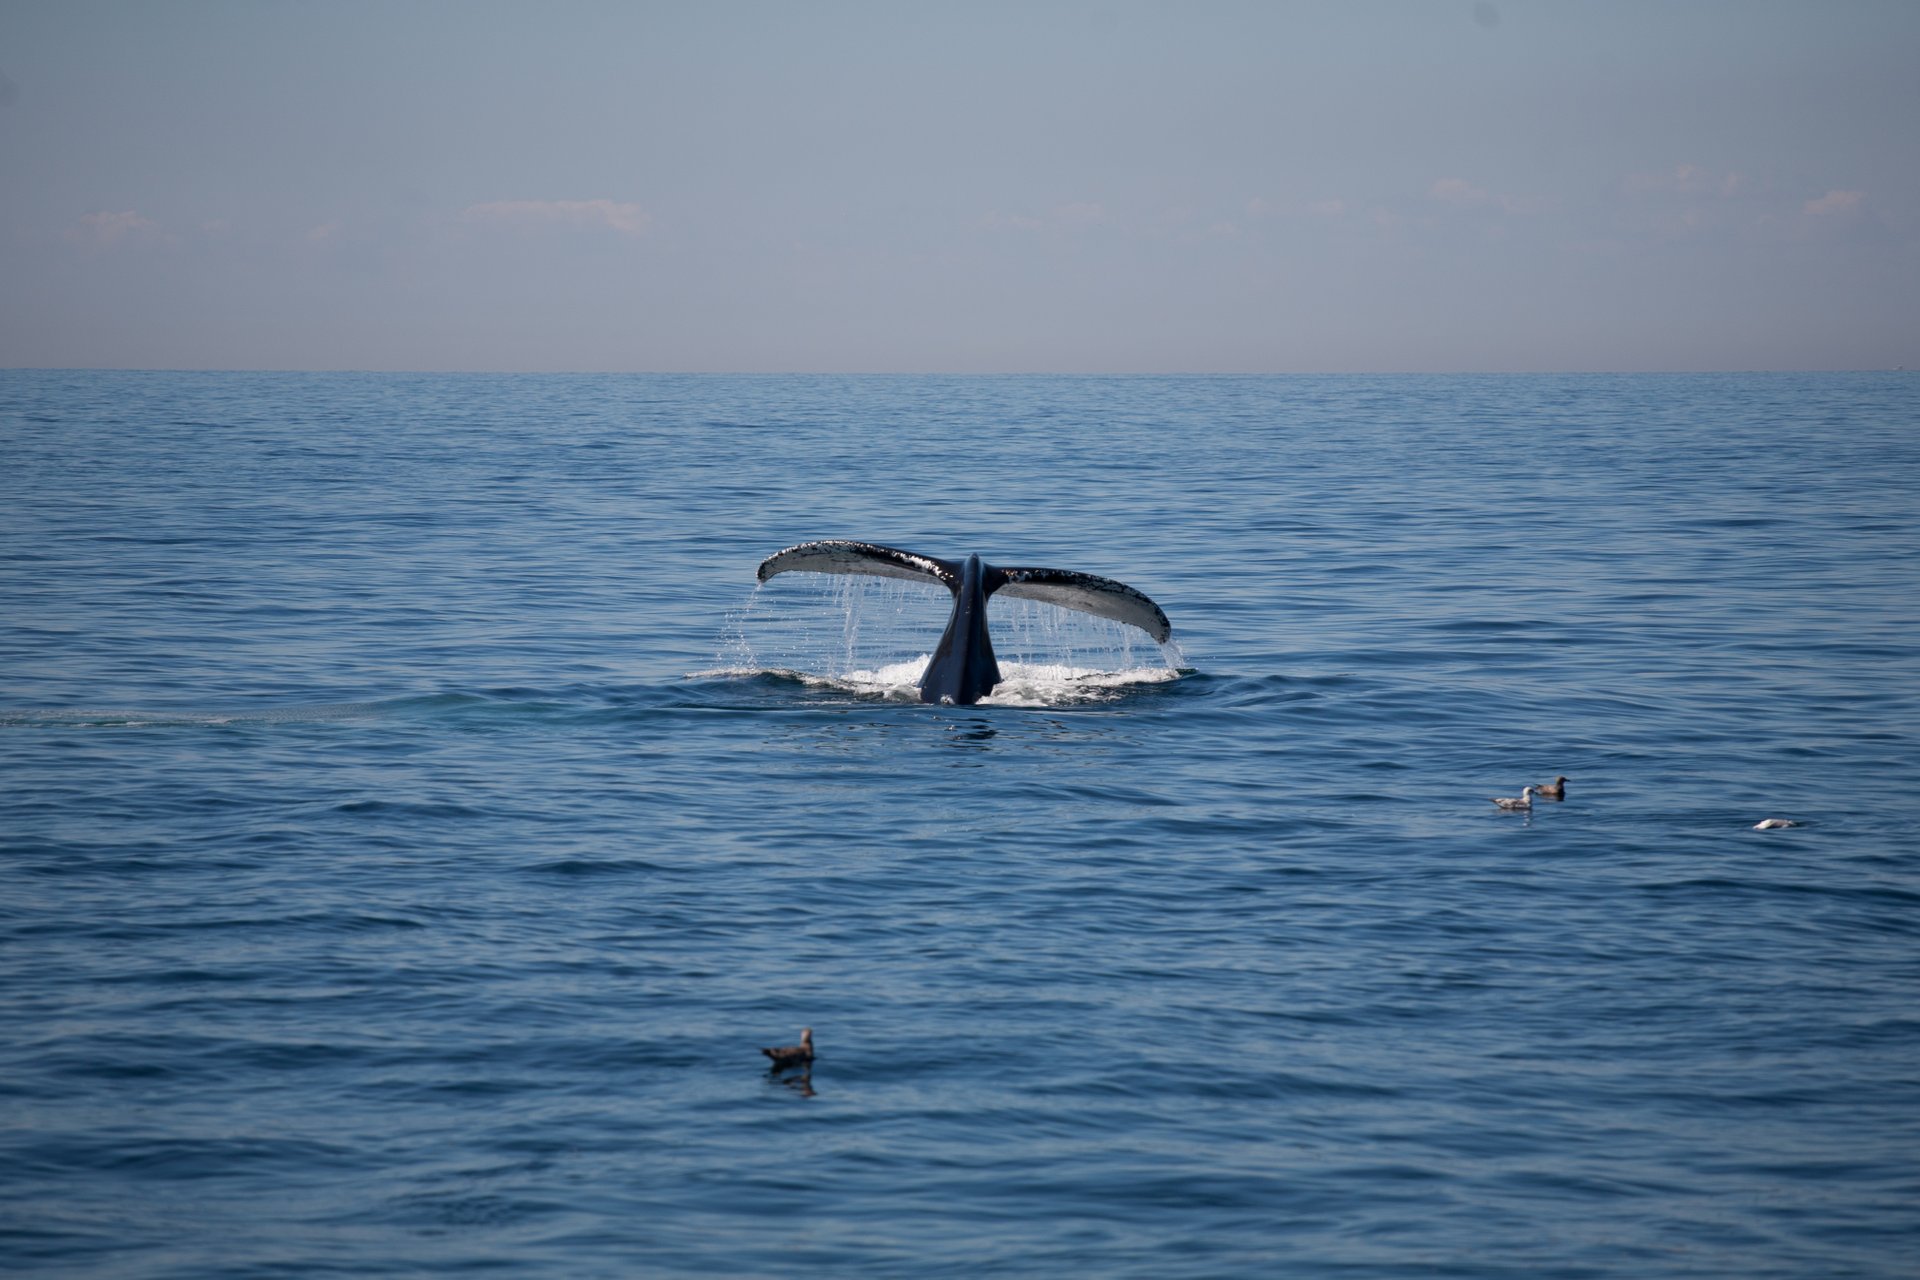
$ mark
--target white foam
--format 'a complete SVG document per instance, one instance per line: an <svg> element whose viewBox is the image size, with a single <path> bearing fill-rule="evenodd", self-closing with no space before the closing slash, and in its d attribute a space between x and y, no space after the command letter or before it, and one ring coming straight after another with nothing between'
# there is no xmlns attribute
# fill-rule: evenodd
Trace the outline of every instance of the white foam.
<svg viewBox="0 0 1920 1280"><path fill-rule="evenodd" d="M1108 700L1129 687L1178 680L1180 672L1169 667L1136 667L1119 671L1054 664L1001 663L1002 682L978 705L1040 707ZM785 668L750 666L717 667L689 673L689 679L745 679L763 676L777 676L795 680L812 687L834 689L861 696L911 702L919 701L919 684L931 655L926 655L876 668L830 673L817 673Z"/></svg>
<svg viewBox="0 0 1920 1280"><path fill-rule="evenodd" d="M1150 667L1139 666L1113 670L1053 664L1001 663L1002 681L984 702L989 705L1032 706L1052 706L1067 703L1108 700L1131 686L1168 682L1178 678L1180 672L1168 666Z"/></svg>

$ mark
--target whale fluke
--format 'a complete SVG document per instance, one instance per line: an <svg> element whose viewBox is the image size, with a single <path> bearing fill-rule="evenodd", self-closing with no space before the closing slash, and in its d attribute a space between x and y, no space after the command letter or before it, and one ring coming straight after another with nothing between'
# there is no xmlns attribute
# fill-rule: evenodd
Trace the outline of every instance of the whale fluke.
<svg viewBox="0 0 1920 1280"><path fill-rule="evenodd" d="M998 590L1003 595L1033 600L1101 617L1140 628L1157 642L1164 643L1171 638L1171 623L1157 604L1138 590L1115 580L1081 572L1044 568L1009 568L998 570L1007 580Z"/></svg>
<svg viewBox="0 0 1920 1280"><path fill-rule="evenodd" d="M779 573L793 571L869 575L938 583L952 590L959 575L954 564L879 545L845 540L823 540L799 544L785 549L765 559L758 568L757 579L763 583Z"/></svg>
<svg viewBox="0 0 1920 1280"><path fill-rule="evenodd" d="M846 540L821 540L791 546L765 559L756 571L759 582L788 571L871 575L942 584L954 595L954 610L920 685L922 701L969 705L988 695L1001 678L986 625L986 600L995 593L1034 600L1135 626L1161 644L1170 639L1172 627L1161 608L1146 595L1116 580L1076 571L1033 567L1002 568L990 565L971 554L963 563L925 556L882 545Z"/></svg>

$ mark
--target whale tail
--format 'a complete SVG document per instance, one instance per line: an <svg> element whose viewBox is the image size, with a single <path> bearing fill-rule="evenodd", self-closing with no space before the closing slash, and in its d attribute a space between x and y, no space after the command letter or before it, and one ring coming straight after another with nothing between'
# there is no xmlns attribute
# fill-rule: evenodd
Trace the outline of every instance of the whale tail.
<svg viewBox="0 0 1920 1280"><path fill-rule="evenodd" d="M1075 571L1033 567L996 567L971 554L965 561L939 559L876 544L844 540L823 540L799 544L775 553L760 564L756 576L762 583L779 573L794 571L868 575L938 583L954 596L954 609L919 687L922 701L969 705L986 696L1001 679L986 623L986 600L996 593L1030 599L1135 626L1162 644L1171 638L1171 625L1160 607L1142 592L1115 580Z"/></svg>

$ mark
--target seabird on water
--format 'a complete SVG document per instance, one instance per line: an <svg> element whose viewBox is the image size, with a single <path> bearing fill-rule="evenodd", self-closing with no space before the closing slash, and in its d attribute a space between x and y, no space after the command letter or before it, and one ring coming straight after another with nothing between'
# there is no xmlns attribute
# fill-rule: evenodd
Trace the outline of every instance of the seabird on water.
<svg viewBox="0 0 1920 1280"><path fill-rule="evenodd" d="M1791 820L1776 818L1767 818L1756 824L1754 830L1769 830L1795 827L1799 824Z"/></svg>
<svg viewBox="0 0 1920 1280"><path fill-rule="evenodd" d="M1546 800L1560 801L1564 799L1565 789L1565 783L1569 780L1564 776L1556 776L1551 783L1536 786L1532 788L1533 794Z"/></svg>
<svg viewBox="0 0 1920 1280"><path fill-rule="evenodd" d="M772 1070L779 1071L794 1067L809 1065L815 1059L811 1028L803 1028L800 1043L796 1045L766 1048L760 1050L773 1062Z"/></svg>
<svg viewBox="0 0 1920 1280"><path fill-rule="evenodd" d="M1535 789L1531 786L1525 786L1519 798L1492 798L1492 803L1504 810L1530 810L1532 806L1532 795Z"/></svg>

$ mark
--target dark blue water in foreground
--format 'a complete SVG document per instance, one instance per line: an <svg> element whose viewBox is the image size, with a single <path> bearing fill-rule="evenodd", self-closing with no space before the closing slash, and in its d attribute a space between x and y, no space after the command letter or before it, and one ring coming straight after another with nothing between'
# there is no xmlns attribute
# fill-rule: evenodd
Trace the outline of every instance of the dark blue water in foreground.
<svg viewBox="0 0 1920 1280"><path fill-rule="evenodd" d="M1908 376L1064 379L303 376L0 372L0 1256L8 1269L91 1276L905 1274L1169 1276L1913 1276L1920 1241L1920 378ZM1118 576L1159 600L1174 621L1185 675L1008 706L936 709L755 666L807 581L781 578L748 603L760 557L823 536ZM807 1024L821 1047L808 1085L770 1081L757 1051ZM1505 816L1485 800L1561 773L1566 802Z"/></svg>

